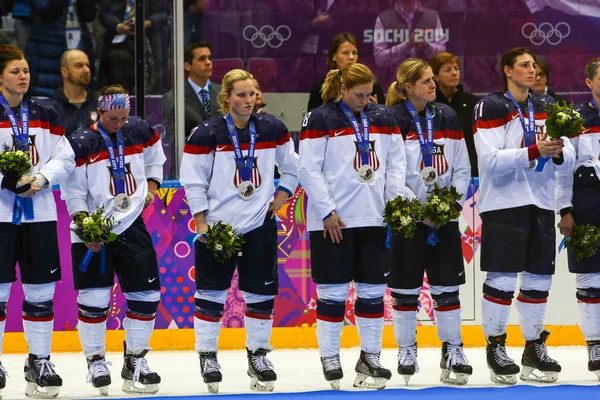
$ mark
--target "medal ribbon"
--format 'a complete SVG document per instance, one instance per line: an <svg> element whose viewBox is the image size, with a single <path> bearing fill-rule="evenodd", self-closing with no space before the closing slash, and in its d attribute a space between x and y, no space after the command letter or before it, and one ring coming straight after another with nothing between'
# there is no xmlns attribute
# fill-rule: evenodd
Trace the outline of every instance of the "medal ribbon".
<svg viewBox="0 0 600 400"><path fill-rule="evenodd" d="M432 163L434 135L433 118L430 108L426 106L426 123L427 137L425 138L419 115L418 114L413 104L407 98L406 102L406 106L412 116L420 145L423 161L425 167L431 167L433 163Z"/></svg>
<svg viewBox="0 0 600 400"><path fill-rule="evenodd" d="M233 119L229 112L226 116L226 120L230 138L233 148L237 166L243 181L251 181L251 172L254 166L255 156L254 158L256 143L256 130L255 125L252 119L249 120L249 132L250 134L247 159L245 160L242 152L239 138Z"/></svg>
<svg viewBox="0 0 600 400"><path fill-rule="evenodd" d="M29 124L28 117L28 109L27 100L23 99L20 105L20 112L22 128L19 129L17 118L5 97L0 93L0 102L5 110L10 122L13 133L16 150L28 151L29 145L29 141L28 128ZM13 206L13 214L12 223L17 226L21 225L22 216L24 215L26 220L34 220L34 215L33 202L32 198L23 198L16 195Z"/></svg>
<svg viewBox="0 0 600 400"><path fill-rule="evenodd" d="M369 124L368 119L364 110L360 112L362 127L362 133L358 122L354 115L348 107L341 101L339 102L340 107L352 125L354 129L356 139L361 160L361 165L369 165L369 154L370 150L369 133Z"/></svg>
<svg viewBox="0 0 600 400"><path fill-rule="evenodd" d="M115 187L117 194L125 193L125 184L124 177L125 173L124 158L125 160L124 151L124 142L122 130L120 129L116 132L118 154L115 155L115 150L111 138L102 126L100 121L98 121L97 126L98 131L99 131L104 139L112 170L115 183Z"/></svg>
<svg viewBox="0 0 600 400"><path fill-rule="evenodd" d="M79 271L86 272L92 257L94 254L93 250L88 249L85 254L80 263L78 267ZM101 256L100 273L104 273L106 264L106 253L104 243L102 243L102 247L100 253Z"/></svg>
<svg viewBox="0 0 600 400"><path fill-rule="evenodd" d="M599 114L600 116L600 109L594 99L592 99L591 102L592 105L596 110Z"/></svg>

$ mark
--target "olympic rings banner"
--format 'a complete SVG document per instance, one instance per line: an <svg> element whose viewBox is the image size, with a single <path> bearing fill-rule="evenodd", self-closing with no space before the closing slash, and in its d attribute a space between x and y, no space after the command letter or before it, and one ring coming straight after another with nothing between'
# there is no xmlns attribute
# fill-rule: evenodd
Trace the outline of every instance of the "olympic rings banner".
<svg viewBox="0 0 600 400"><path fill-rule="evenodd" d="M588 93L583 72L585 62L600 53L600 1L595 0L272 0L204 0L204 39L212 44L214 80L219 81L231 66L247 69L257 77L265 92L308 92L315 81L323 78L327 70L326 61L328 47L336 33L347 32L354 34L359 42L359 61L370 66L385 89L393 79L395 69L404 58L415 56L430 60L431 50L404 52L401 47L413 34L417 49L439 43L434 49L444 49L460 56L464 83L471 92L485 94L499 89L502 83L498 64L500 55L509 48L523 46L547 57L552 69L549 85L553 91L565 94L574 101L582 100ZM417 3L418 15L414 27L409 27L396 15L395 6Z"/></svg>
<svg viewBox="0 0 600 400"><path fill-rule="evenodd" d="M156 319L156 329L193 328L195 280L193 241L195 236L195 227L183 191L176 182L165 182L153 204L145 210L143 216L157 252L161 284L161 301ZM288 200L277 215L279 246L278 254L279 294L275 301L274 325L280 327L311 326L316 323L316 288L311 279L309 239L305 224L305 213L307 197L301 187L297 189L293 197ZM71 221L59 191L55 189L54 194L57 205L59 242L62 278L57 284L54 302L55 306L54 331L75 330L78 322L77 292L73 289L70 250L71 243L68 228ZM477 249L481 222L476 216L475 205L477 187L473 184L465 204L461 224L463 232L463 253L466 265L472 264L474 253ZM222 320L223 327L243 327L245 306L235 273ZM6 332L22 332L21 310L24 294L19 280L13 284L9 301L6 323ZM121 329L126 310L126 301L116 283L112 288L108 329ZM420 319L433 319L433 304L426 279L420 297ZM352 288L346 304L345 324L354 325L354 310L355 294ZM385 298L385 317L388 322L392 320L392 299L388 292ZM463 318L473 318L472 312L463 308ZM469 303L463 295L464 308Z"/></svg>

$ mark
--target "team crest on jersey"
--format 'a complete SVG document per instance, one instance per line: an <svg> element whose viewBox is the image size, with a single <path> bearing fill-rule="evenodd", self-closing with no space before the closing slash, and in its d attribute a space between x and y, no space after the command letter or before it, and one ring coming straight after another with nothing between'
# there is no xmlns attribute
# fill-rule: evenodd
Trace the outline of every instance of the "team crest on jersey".
<svg viewBox="0 0 600 400"><path fill-rule="evenodd" d="M377 154L375 150L375 140L371 140L369 143L369 164L375 171L379 169L380 165L380 162L378 158ZM356 151L354 159L354 169L358 171L358 170L362 165L360 154L358 149L358 145L356 141L354 141Z"/></svg>
<svg viewBox="0 0 600 400"><path fill-rule="evenodd" d="M545 125L543 124L537 124L537 122L535 126L536 136L536 143L540 141L545 133ZM523 148L525 147L524 136L521 142L521 147Z"/></svg>
<svg viewBox="0 0 600 400"><path fill-rule="evenodd" d="M125 174L124 178L125 184L125 195L132 196L135 192L137 188L137 183L134 176L130 171L130 162L125 164ZM106 167L109 169L110 179L110 192L112 196L117 196L116 184L114 178L112 169L110 165Z"/></svg>
<svg viewBox="0 0 600 400"><path fill-rule="evenodd" d="M257 190L262 184L262 180L260 172L258 168L258 157L255 156L254 165L252 171L250 175L250 180L254 185ZM236 162L236 168L234 176L234 180L233 182L236 189L243 181L239 169ZM247 160L247 156L245 156L244 159L245 163Z"/></svg>
<svg viewBox="0 0 600 400"><path fill-rule="evenodd" d="M445 144L438 144L434 143L433 146L432 167L436 169L439 177L444 174L449 170L449 165L447 160L445 156L445 149L444 151ZM420 167L421 170L425 168L423 159Z"/></svg>
<svg viewBox="0 0 600 400"><path fill-rule="evenodd" d="M31 162L32 166L36 166L39 162L40 160L40 156L35 143L36 143L36 135L28 135L28 150L30 151L31 157ZM16 143L14 137L14 135L11 135L13 144L12 145L13 151L17 151Z"/></svg>

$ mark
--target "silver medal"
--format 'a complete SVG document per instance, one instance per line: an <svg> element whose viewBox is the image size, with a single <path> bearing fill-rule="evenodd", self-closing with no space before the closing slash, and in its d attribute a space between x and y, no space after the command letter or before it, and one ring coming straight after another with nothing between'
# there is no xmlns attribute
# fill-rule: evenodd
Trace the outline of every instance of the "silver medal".
<svg viewBox="0 0 600 400"><path fill-rule="evenodd" d="M132 205L131 198L125 194L121 193L116 196L115 195L114 203L116 211L124 213L128 211L131 207Z"/></svg>
<svg viewBox="0 0 600 400"><path fill-rule="evenodd" d="M359 180L363 183L371 183L374 179L375 174L374 173L374 169L369 165L363 165L358 169L357 173Z"/></svg>
<svg viewBox="0 0 600 400"><path fill-rule="evenodd" d="M238 193L240 197L244 200L248 200L252 199L255 195L256 191L256 189L254 185L251 181L243 181L238 187Z"/></svg>
<svg viewBox="0 0 600 400"><path fill-rule="evenodd" d="M536 160L534 160L530 161L528 169L533 170L535 170L538 164L537 158Z"/></svg>
<svg viewBox="0 0 600 400"><path fill-rule="evenodd" d="M432 167L426 167L421 170L420 174L422 178L425 185L429 186L433 185L437 181L438 175L438 173L436 169Z"/></svg>

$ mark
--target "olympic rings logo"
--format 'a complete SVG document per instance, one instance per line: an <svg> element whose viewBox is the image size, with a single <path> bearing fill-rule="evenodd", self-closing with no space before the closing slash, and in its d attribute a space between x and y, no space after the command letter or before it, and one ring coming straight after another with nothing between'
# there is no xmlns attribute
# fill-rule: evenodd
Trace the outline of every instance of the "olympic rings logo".
<svg viewBox="0 0 600 400"><path fill-rule="evenodd" d="M259 30L256 26L248 25L243 29L243 36L245 40L250 42L254 48L260 49L266 46L273 48L278 48L291 37L291 30L289 26L285 25L280 25L275 29L269 25L262 26Z"/></svg>
<svg viewBox="0 0 600 400"><path fill-rule="evenodd" d="M562 22L559 23L555 26L548 22L543 22L538 28L532 21L527 23L522 26L522 34L525 38L529 39L532 44L538 46L547 43L551 45L557 45L570 34L571 29L568 23Z"/></svg>

